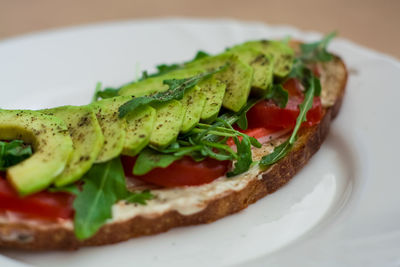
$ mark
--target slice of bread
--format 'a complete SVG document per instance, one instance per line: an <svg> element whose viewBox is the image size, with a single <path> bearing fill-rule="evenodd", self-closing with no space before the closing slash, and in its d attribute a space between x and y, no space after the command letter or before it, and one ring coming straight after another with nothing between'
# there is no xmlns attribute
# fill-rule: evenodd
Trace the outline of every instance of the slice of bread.
<svg viewBox="0 0 400 267"><path fill-rule="evenodd" d="M145 206L139 206L122 202L115 204L113 208L113 218L105 225L92 238L82 241L77 240L73 231L73 222L66 220L55 222L48 222L29 219L15 218L11 216L0 216L0 247L36 250L67 249L76 249L83 246L90 246L101 245L119 242L135 237L163 232L175 227L213 222L218 219L246 208L250 204L267 195L274 192L284 185L307 163L310 158L319 148L327 135L331 121L338 113L343 99L347 78L347 72L344 62L336 55L333 60L325 63L320 63L322 91L321 98L324 108L323 118L319 124L308 128L302 128L299 133L298 138L293 148L285 158L263 171L256 167L237 177L229 178L222 177L209 184L199 186L170 189L162 189L152 190L156 198L152 200ZM273 148L285 140L285 136L263 144L262 148L253 150L254 159L260 159L263 155L272 152Z"/></svg>

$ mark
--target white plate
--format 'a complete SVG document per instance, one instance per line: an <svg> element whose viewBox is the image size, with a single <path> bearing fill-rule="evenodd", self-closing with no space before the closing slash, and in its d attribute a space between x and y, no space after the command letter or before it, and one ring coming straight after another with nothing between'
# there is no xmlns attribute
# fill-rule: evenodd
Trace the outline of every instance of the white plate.
<svg viewBox="0 0 400 267"><path fill-rule="evenodd" d="M333 41L331 49L346 60L350 73L345 100L339 116L333 124L327 140L312 160L288 185L239 213L220 220L212 224L174 229L166 233L132 240L114 245L68 252L33 253L1 250L0 266L8 266L12 262L19 266L23 263L44 266L263 266L398 266L400 262L400 179L396 166L398 156L400 129L398 104L400 97L398 86L400 74L399 61L339 38ZM104 85L116 86L134 79L144 69L151 69L158 63L188 60L200 49L213 53L222 51L225 47L251 39L284 37L288 35L307 41L320 39L320 34L302 32L289 27L270 27L263 24L220 20L161 19L155 20L118 22L46 32L3 41L0 45L0 108L41 108L67 104L85 104L89 102L97 81L102 81Z"/></svg>

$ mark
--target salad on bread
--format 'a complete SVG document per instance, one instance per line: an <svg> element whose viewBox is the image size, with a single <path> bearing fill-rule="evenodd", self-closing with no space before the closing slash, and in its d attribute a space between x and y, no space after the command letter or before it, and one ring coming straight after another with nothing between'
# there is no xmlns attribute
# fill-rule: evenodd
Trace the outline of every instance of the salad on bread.
<svg viewBox="0 0 400 267"><path fill-rule="evenodd" d="M210 222L240 210L288 182L318 149L327 133L330 121L339 110L347 78L346 68L342 60L327 51L327 46L333 37L333 32L319 41L306 44L288 39L250 41L227 48L223 53L212 55L200 50L193 59L180 63L158 65L155 73L143 72L140 78L116 88L105 87L98 83L91 103L84 106L65 106L40 110L0 110L0 247L28 249L67 249L119 242L133 237L158 233L179 226Z"/></svg>

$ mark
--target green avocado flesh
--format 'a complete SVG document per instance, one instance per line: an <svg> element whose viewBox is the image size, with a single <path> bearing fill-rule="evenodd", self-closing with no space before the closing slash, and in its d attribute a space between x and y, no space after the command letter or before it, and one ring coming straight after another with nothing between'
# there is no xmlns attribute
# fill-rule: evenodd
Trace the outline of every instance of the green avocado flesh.
<svg viewBox="0 0 400 267"><path fill-rule="evenodd" d="M60 175L59 174L54 182L55 186L63 186L71 183L82 177L90 168L96 159L103 145L104 139L101 129L95 114L90 106L64 106L56 108L44 110L40 111L49 115L53 115L64 121L68 128L69 133L72 139L74 149L72 153L71 158L64 170Z"/></svg>
<svg viewBox="0 0 400 267"><path fill-rule="evenodd" d="M239 59L251 66L254 72L252 81L251 86L254 90L255 88L260 89L264 91L268 89L272 85L273 79L273 56L264 54L261 50L251 48L241 47L237 47L230 50L229 49L229 53L233 53L239 57Z"/></svg>
<svg viewBox="0 0 400 267"><path fill-rule="evenodd" d="M200 82L199 85L203 94L205 95L205 102L200 118L204 122L211 123L216 119L221 108L226 88L226 84L212 77L208 79Z"/></svg>
<svg viewBox="0 0 400 267"><path fill-rule="evenodd" d="M119 118L119 114L118 110L120 106L131 99L128 95L127 97L123 97L117 97L101 100L97 102L92 103L91 106L94 110L98 121L100 125L104 139L103 145L101 150L95 162L95 163L99 163L108 161L120 155L124 147L126 134L126 119Z"/></svg>
<svg viewBox="0 0 400 267"><path fill-rule="evenodd" d="M0 140L22 140L27 143L32 145L34 152L32 156L18 164L8 168L6 172L7 178L22 197L23 196L43 190L53 183L60 173L62 173L70 158L73 148L73 143L68 132L68 128L62 120L54 116L46 115L37 111L17 110L0 110Z"/></svg>
<svg viewBox="0 0 400 267"><path fill-rule="evenodd" d="M271 41L263 40L261 41L250 41L240 45L235 46L232 48L233 50L240 49L254 49L262 51L265 55L274 57L274 65L273 70L274 76L278 78L282 78L288 75L292 67L294 58L294 53L293 49L286 44L282 42L278 41Z"/></svg>
<svg viewBox="0 0 400 267"><path fill-rule="evenodd" d="M173 100L164 104L154 105L156 111L156 118L153 130L150 136L150 145L156 148L161 149L165 148L174 141L175 141L180 131L184 115L184 111L183 106L180 101Z"/></svg>
<svg viewBox="0 0 400 267"><path fill-rule="evenodd" d="M216 68L227 64L227 68L215 74L214 77L226 84L226 88L222 106L235 112L238 112L247 102L248 97L250 93L251 85L253 74L253 70L250 66L239 59L236 55L229 53L219 55L200 59L187 64L186 67L198 67L200 66L205 69Z"/></svg>
<svg viewBox="0 0 400 267"><path fill-rule="evenodd" d="M186 93L181 101L184 109L184 114L180 132L181 130L182 134L187 132L197 125L200 120L201 114L202 113L206 98L205 94L201 90L200 86L194 86L190 91Z"/></svg>
<svg viewBox="0 0 400 267"><path fill-rule="evenodd" d="M131 156L135 156L137 154L149 143L151 134L156 120L156 110L150 106L144 106L126 116L126 133L125 142L123 148L122 154Z"/></svg>

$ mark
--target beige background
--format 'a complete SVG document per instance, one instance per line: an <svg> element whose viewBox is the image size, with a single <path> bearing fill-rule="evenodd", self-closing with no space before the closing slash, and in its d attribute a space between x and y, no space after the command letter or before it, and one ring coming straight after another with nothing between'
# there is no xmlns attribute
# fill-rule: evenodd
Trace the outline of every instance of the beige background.
<svg viewBox="0 0 400 267"><path fill-rule="evenodd" d="M271 24L289 24L304 30L314 30L324 32L338 30L340 35L363 45L400 58L400 0L303 0L299 1L279 0L186 0L157 1L143 0L116 0L112 1L100 0L64 0L0 0L0 40L22 34L36 31L89 23L114 20L176 16L217 18L224 17L246 20L262 21Z"/></svg>

